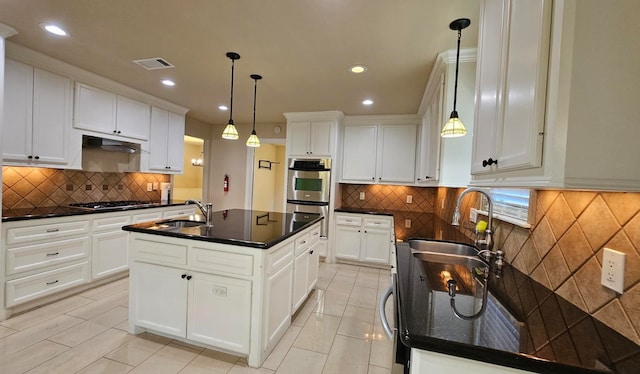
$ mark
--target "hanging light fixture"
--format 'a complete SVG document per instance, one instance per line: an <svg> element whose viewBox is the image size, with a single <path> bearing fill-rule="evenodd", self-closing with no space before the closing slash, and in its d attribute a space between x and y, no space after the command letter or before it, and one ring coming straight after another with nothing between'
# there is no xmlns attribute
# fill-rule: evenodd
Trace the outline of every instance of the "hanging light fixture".
<svg viewBox="0 0 640 374"><path fill-rule="evenodd" d="M224 130L222 134L222 139L238 140L239 136L238 132L235 126L232 118L233 104L233 98L234 76L234 68L235 60L240 59L240 55L234 52L229 52L225 54L228 58L232 60L231 77L231 93L230 104L229 108L230 116L228 123Z"/></svg>
<svg viewBox="0 0 640 374"><path fill-rule="evenodd" d="M260 142L257 136L255 126L256 103L257 89L257 81L263 78L262 76L257 74L251 74L250 76L254 81L254 94L253 117L253 129L251 134L246 143L246 146L251 147L260 147Z"/></svg>
<svg viewBox="0 0 640 374"><path fill-rule="evenodd" d="M470 20L466 18L460 18L462 19L457 19L451 22L449 26L451 30L457 30L458 34L455 75L454 94L453 110L448 121L446 123L441 132L441 137L460 137L466 135L467 132L465 126L459 118L458 113L456 109L457 97L458 76L459 64L461 30L464 29L470 25Z"/></svg>

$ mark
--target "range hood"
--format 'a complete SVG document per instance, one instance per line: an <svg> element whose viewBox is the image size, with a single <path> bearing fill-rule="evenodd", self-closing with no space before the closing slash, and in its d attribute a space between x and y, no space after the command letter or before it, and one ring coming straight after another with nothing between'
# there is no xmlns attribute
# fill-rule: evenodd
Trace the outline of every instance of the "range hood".
<svg viewBox="0 0 640 374"><path fill-rule="evenodd" d="M85 149L96 149L111 152L118 152L132 154L138 152L139 148L138 144L108 139L86 135L83 135L83 140L82 147Z"/></svg>

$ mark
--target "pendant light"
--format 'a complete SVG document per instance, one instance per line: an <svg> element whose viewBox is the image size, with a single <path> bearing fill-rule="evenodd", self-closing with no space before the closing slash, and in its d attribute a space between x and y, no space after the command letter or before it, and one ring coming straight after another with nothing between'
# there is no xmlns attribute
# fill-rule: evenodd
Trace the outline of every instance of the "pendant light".
<svg viewBox="0 0 640 374"><path fill-rule="evenodd" d="M253 117L253 129L251 134L246 143L246 146L251 147L260 147L260 143L259 139L256 134L255 123L256 107L257 85L258 80L262 79L262 76L257 74L251 74L250 76L254 81L254 94Z"/></svg>
<svg viewBox="0 0 640 374"><path fill-rule="evenodd" d="M457 19L451 22L449 26L451 30L457 30L458 34L455 75L454 94L453 110L448 121L446 123L441 132L441 137L460 137L466 135L467 131L459 117L456 109L457 97L458 76L459 64L461 30L469 26L470 24L470 20L466 18L460 18L462 19Z"/></svg>
<svg viewBox="0 0 640 374"><path fill-rule="evenodd" d="M240 55L234 52L229 52L225 54L228 58L232 60L231 77L231 94L229 110L230 112L230 117L227 125L224 130L222 134L222 139L238 140L239 136L238 132L235 126L232 118L233 106L233 98L234 76L234 68L235 60L240 59Z"/></svg>

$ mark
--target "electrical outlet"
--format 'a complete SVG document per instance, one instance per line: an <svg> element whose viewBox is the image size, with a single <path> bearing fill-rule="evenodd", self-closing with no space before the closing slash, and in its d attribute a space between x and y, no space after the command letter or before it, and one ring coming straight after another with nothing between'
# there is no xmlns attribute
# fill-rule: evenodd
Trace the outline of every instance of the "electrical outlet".
<svg viewBox="0 0 640 374"><path fill-rule="evenodd" d="M607 248L604 248L603 255L603 261L601 279L601 284L615 291L620 294L622 294L624 289L624 275L626 254L622 252Z"/></svg>
<svg viewBox="0 0 640 374"><path fill-rule="evenodd" d="M470 211L469 218L470 222L475 223L477 222L477 218L478 214L477 210L475 208L471 208Z"/></svg>
<svg viewBox="0 0 640 374"><path fill-rule="evenodd" d="M147 183L147 192L153 191L152 190L152 183Z"/></svg>
<svg viewBox="0 0 640 374"><path fill-rule="evenodd" d="M360 192L359 195L359 200L365 200L365 192Z"/></svg>
<svg viewBox="0 0 640 374"><path fill-rule="evenodd" d="M153 191L159 190L158 189L158 182L153 182Z"/></svg>
<svg viewBox="0 0 640 374"><path fill-rule="evenodd" d="M410 220L412 219L405 219L405 228L411 228L412 221Z"/></svg>
<svg viewBox="0 0 640 374"><path fill-rule="evenodd" d="M412 195L407 195L406 198L406 202L407 204L411 204L412 202Z"/></svg>

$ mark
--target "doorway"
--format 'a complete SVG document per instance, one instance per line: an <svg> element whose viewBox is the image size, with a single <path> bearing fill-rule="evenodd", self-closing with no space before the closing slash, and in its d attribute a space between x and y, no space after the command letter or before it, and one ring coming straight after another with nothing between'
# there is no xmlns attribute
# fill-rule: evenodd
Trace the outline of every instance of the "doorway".
<svg viewBox="0 0 640 374"><path fill-rule="evenodd" d="M261 147L255 149L253 167L252 203L250 207L254 210L280 212L285 212L285 182L287 166L286 161L284 139L261 139Z"/></svg>
<svg viewBox="0 0 640 374"><path fill-rule="evenodd" d="M201 201L203 197L204 150L204 139L184 135L184 155L183 174L173 176L173 203L181 203L189 199L193 199Z"/></svg>

